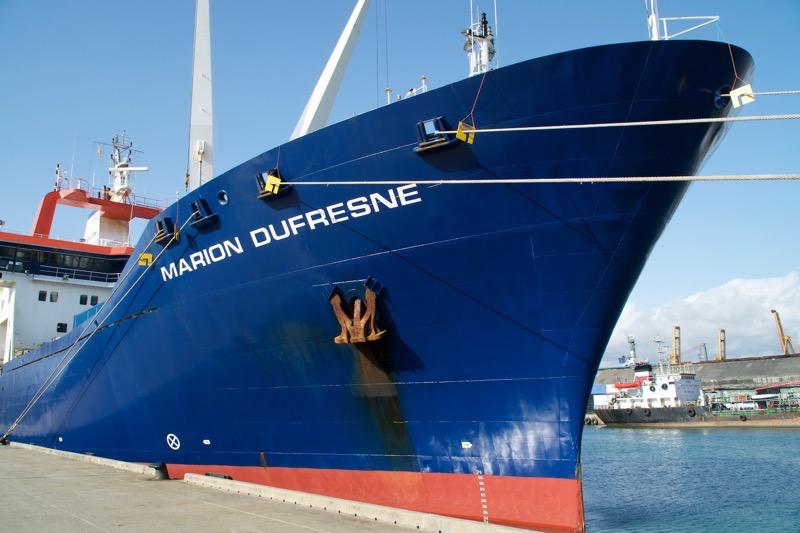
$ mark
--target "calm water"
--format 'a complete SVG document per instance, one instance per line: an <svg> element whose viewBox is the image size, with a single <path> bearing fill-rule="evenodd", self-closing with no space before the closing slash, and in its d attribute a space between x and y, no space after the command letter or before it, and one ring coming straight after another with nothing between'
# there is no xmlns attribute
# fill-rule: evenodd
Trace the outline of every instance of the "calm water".
<svg viewBox="0 0 800 533"><path fill-rule="evenodd" d="M588 426L584 430L582 455L587 533L612 532L800 532L800 429L625 429Z"/></svg>

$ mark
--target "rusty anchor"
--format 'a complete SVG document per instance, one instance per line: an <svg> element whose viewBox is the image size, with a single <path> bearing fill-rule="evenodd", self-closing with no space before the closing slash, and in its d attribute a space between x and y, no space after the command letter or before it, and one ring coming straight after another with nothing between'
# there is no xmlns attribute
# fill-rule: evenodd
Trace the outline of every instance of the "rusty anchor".
<svg viewBox="0 0 800 533"><path fill-rule="evenodd" d="M330 300L334 313L341 328L341 333L333 339L336 344L356 344L376 341L384 337L388 331L379 328L376 324L377 293L371 289L366 287L364 301L357 297L351 300L352 310L348 312L339 290L335 290L331 296Z"/></svg>

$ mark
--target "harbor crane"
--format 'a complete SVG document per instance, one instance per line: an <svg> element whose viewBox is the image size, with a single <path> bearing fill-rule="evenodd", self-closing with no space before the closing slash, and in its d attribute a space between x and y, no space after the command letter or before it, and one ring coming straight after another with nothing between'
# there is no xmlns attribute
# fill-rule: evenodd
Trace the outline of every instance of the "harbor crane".
<svg viewBox="0 0 800 533"><path fill-rule="evenodd" d="M698 360L708 361L708 355L707 346L705 342L702 342L695 347L698 349Z"/></svg>
<svg viewBox="0 0 800 533"><path fill-rule="evenodd" d="M707 346L706 342L701 342L694 345L684 350L683 349L683 353L688 353L696 350L697 356L697 361L708 361L708 355Z"/></svg>
<svg viewBox="0 0 800 533"><path fill-rule="evenodd" d="M786 355L798 353L790 336L785 335L778 311L774 309L769 310L773 315L779 339L780 346L783 354Z"/></svg>

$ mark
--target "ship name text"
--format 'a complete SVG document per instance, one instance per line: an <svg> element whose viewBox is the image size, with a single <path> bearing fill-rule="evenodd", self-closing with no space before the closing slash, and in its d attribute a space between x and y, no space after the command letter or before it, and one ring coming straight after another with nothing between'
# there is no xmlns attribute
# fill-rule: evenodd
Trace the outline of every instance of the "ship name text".
<svg viewBox="0 0 800 533"><path fill-rule="evenodd" d="M423 201L414 183L389 189L384 193L373 193L333 204L284 219L276 223L252 229L249 233L249 241L255 249L278 241L346 221L417 203ZM227 239L200 250L160 268L161 278L165 282L188 273L246 252L247 248L239 237L235 236L231 239Z"/></svg>

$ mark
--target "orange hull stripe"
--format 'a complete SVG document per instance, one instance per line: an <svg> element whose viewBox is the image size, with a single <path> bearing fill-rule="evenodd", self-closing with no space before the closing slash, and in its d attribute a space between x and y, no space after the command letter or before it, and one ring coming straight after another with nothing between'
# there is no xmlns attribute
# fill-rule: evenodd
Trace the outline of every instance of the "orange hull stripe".
<svg viewBox="0 0 800 533"><path fill-rule="evenodd" d="M330 470L303 468L250 467L215 465L189 465L169 464L168 469L170 477L180 479L187 473L211 473L229 476L236 480L386 506L480 521L484 521L483 506L485 502L488 521L492 523L557 532L583 531L584 525L580 480L483 475L484 491L477 475L381 471Z"/></svg>

